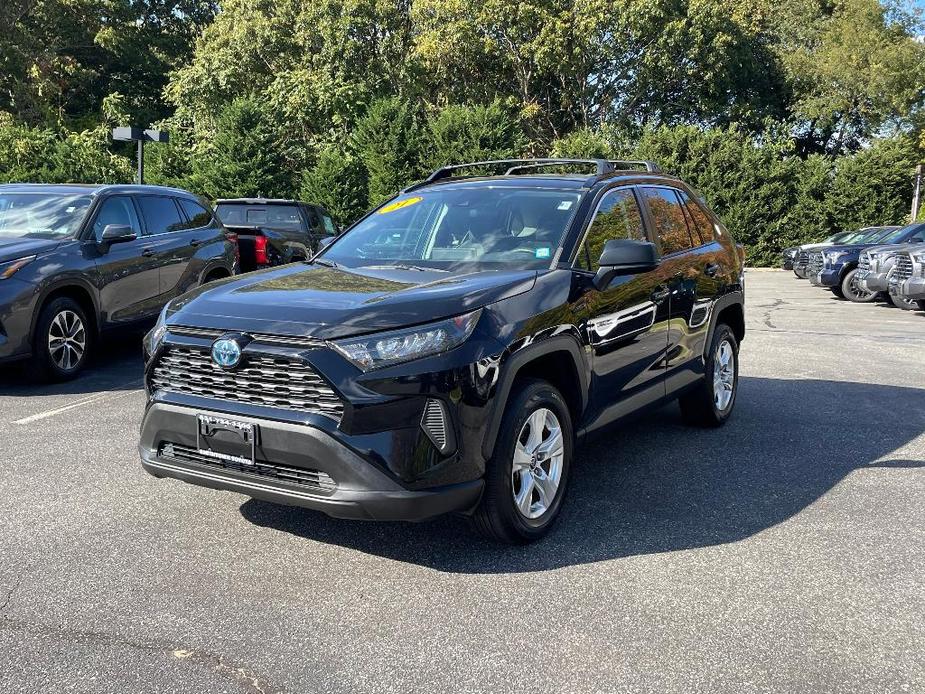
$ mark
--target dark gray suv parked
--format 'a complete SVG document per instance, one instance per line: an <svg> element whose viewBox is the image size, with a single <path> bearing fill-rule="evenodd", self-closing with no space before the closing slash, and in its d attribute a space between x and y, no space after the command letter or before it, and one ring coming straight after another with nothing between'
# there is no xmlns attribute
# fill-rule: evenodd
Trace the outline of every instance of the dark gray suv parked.
<svg viewBox="0 0 925 694"><path fill-rule="evenodd" d="M13 185L0 185L0 362L29 358L36 376L63 379L74 377L86 365L96 341L113 328L134 326L155 318L167 301L205 282L237 273L237 240L225 231L206 203L187 191L153 186L107 185Z"/></svg>

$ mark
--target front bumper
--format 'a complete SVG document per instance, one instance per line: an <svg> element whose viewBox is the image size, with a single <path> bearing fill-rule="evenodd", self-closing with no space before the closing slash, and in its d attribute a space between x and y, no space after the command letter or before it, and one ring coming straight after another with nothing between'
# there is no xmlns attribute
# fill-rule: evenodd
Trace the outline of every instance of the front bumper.
<svg viewBox="0 0 925 694"><path fill-rule="evenodd" d="M858 286L863 290L867 292L886 292L889 288L889 274L860 269L855 276Z"/></svg>
<svg viewBox="0 0 925 694"><path fill-rule="evenodd" d="M484 484L482 479L425 489L409 490L384 471L319 428L300 424L232 415L234 419L255 424L259 429L256 467L218 461L197 454L199 409L155 401L148 408L143 421L139 449L144 470L157 477L168 477L199 485L238 492L267 501L317 510L336 518L374 520L422 520L450 512L466 512L477 504ZM221 416L229 416L222 412L213 412ZM333 481L317 483L317 479Z"/></svg>
<svg viewBox="0 0 925 694"><path fill-rule="evenodd" d="M841 281L841 275L840 268L825 268L820 272L809 275L810 282L815 286L830 287L834 287L839 285Z"/></svg>
<svg viewBox="0 0 925 694"><path fill-rule="evenodd" d="M894 295L901 296L907 299L918 300L925 299L925 278L913 276L901 282L891 281L889 287L889 294Z"/></svg>
<svg viewBox="0 0 925 694"><path fill-rule="evenodd" d="M35 286L12 277L5 280L0 280L0 362L28 357L31 349L30 340L33 316L38 293Z"/></svg>

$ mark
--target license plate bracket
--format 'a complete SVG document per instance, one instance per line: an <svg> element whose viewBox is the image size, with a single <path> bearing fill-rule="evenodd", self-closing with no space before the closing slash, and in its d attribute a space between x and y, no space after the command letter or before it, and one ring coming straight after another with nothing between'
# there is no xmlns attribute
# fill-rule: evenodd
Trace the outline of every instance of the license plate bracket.
<svg viewBox="0 0 925 694"><path fill-rule="evenodd" d="M256 453L259 430L256 424L228 418L204 414L199 414L197 418L197 449L200 454L221 461L251 467L256 466Z"/></svg>

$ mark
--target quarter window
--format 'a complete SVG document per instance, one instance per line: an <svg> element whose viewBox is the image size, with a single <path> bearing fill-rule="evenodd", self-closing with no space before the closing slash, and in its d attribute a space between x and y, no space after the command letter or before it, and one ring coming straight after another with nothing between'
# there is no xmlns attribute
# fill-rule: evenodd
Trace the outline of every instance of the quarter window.
<svg viewBox="0 0 925 694"><path fill-rule="evenodd" d="M93 224L93 233L96 240L101 242L103 232L108 225L130 226L136 234L139 234L139 225L134 206L130 198L123 196L109 197L103 201Z"/></svg>
<svg viewBox="0 0 925 694"><path fill-rule="evenodd" d="M184 198L179 198L178 200L188 219L188 223L184 224L184 228L195 229L209 226L212 220L212 213L198 202Z"/></svg>
<svg viewBox="0 0 925 694"><path fill-rule="evenodd" d="M599 267L599 259L607 241L619 239L644 240L643 223L637 201L632 189L624 188L609 191L603 196L580 249L575 264L578 268L596 272Z"/></svg>
<svg viewBox="0 0 925 694"><path fill-rule="evenodd" d="M159 196L139 196L138 200L148 233L153 235L177 231L184 228L184 222L181 217L177 206L172 198Z"/></svg>
<svg viewBox="0 0 925 694"><path fill-rule="evenodd" d="M695 245L692 240L690 235L682 206L674 189L657 187L644 187L643 190L656 233L660 241L662 253L667 255L689 249Z"/></svg>

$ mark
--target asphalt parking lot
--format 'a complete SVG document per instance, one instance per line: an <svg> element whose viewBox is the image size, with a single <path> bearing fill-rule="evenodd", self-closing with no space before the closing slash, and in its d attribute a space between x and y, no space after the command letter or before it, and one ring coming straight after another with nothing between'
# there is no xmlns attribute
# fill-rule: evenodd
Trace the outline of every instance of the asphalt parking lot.
<svg viewBox="0 0 925 694"><path fill-rule="evenodd" d="M75 383L35 388L10 368L0 372L0 692L415 692L814 691L872 692L925 691L925 315L879 305L851 305L784 272L750 272L741 386L735 416L722 431L685 429L674 406L580 447L567 506L552 536L528 548L497 547L477 538L460 518L421 524L370 524L332 520L314 513L150 477L141 470L135 449L144 397L140 389L140 351L134 339L108 349L100 363Z"/></svg>

